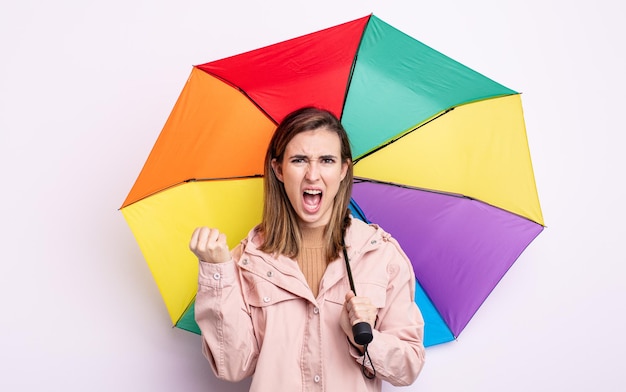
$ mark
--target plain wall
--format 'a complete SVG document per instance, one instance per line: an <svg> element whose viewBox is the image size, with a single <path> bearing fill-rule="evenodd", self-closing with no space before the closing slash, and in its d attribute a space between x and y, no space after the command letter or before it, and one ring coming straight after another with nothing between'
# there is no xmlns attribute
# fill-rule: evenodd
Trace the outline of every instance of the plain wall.
<svg viewBox="0 0 626 392"><path fill-rule="evenodd" d="M4 2L0 7L0 239L0 391L246 391L248 383L230 384L216 380L201 354L199 336L171 328L168 315L146 264L118 208L137 176L193 66L345 22L371 13L426 44L509 87L522 92L529 143L547 228L529 247L490 296L457 341L428 349L423 375L406 391L625 391L624 373L626 342L624 263L624 210L625 128L623 122L625 79L623 3L617 0L580 1L550 0L504 1L491 0L411 1L329 1L303 2L294 0L238 1L37 1Z"/></svg>

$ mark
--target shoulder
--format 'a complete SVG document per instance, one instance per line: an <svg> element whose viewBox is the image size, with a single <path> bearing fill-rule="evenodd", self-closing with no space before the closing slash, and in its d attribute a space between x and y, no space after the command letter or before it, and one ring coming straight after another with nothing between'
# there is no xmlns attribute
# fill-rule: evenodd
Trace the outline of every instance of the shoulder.
<svg viewBox="0 0 626 392"><path fill-rule="evenodd" d="M347 233L347 242L356 251L367 257L376 255L375 259L380 260L381 259L386 261L388 265L395 265L392 270L399 269L403 271L412 270L412 265L408 257L397 240L388 232L376 224L371 223L369 224L353 217L351 225Z"/></svg>
<svg viewBox="0 0 626 392"><path fill-rule="evenodd" d="M244 253L263 253L259 249L263 242L263 233L259 230L259 226L256 226L249 231L247 236L244 238L231 250L231 254L236 261L240 259Z"/></svg>
<svg viewBox="0 0 626 392"><path fill-rule="evenodd" d="M399 246L391 234L375 223L367 223L353 217L351 223L346 233L347 241L351 245L357 247L364 246L370 244L391 242Z"/></svg>
<svg viewBox="0 0 626 392"><path fill-rule="evenodd" d="M346 235L348 237L357 239L362 238L368 238L376 234L376 232L380 229L377 225L373 224L369 224L359 219L352 217L350 225L347 230Z"/></svg>

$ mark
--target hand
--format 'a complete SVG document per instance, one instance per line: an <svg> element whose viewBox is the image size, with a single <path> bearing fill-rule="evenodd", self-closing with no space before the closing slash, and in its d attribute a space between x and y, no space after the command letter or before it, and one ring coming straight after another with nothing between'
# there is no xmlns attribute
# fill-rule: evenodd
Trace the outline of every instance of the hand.
<svg viewBox="0 0 626 392"><path fill-rule="evenodd" d="M194 253L199 260L210 263L223 263L229 261L231 258L230 252L226 240L226 236L217 229L213 229L206 227L200 227L195 229L192 235L189 246L190 250Z"/></svg>
<svg viewBox="0 0 626 392"><path fill-rule="evenodd" d="M346 295L343 309L340 320L341 328L355 346L359 346L354 340L352 333L352 326L359 322L368 322L373 329L377 315L377 308L373 305L368 297L361 297L357 296L350 290Z"/></svg>

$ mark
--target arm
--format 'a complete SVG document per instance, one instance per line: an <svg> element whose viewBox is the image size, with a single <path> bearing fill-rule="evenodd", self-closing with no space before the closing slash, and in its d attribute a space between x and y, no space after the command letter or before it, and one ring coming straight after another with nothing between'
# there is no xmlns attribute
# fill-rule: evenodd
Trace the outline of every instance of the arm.
<svg viewBox="0 0 626 392"><path fill-rule="evenodd" d="M238 381L254 373L258 352L258 347L254 334L251 320L242 295L236 263L232 260L225 263L215 264L200 261L199 283L195 306L195 317L202 333L202 339L203 353L210 363L217 377L231 381Z"/></svg>
<svg viewBox="0 0 626 392"><path fill-rule="evenodd" d="M198 290L195 305L195 319L202 333L203 353L210 363L217 377L231 381L238 381L254 373L258 352L258 348L249 311L243 298L239 272L234 260L241 256L241 246L229 252L225 235L214 229L203 227L195 230L190 241L190 249L199 258Z"/></svg>

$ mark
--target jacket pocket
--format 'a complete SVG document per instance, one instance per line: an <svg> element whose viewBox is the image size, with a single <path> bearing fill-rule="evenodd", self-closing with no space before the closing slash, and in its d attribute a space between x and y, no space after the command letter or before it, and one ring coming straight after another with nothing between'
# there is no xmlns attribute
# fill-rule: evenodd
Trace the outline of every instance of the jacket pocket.
<svg viewBox="0 0 626 392"><path fill-rule="evenodd" d="M267 334L276 329L277 325L281 329L288 318L293 316L293 311L299 309L295 305L298 301L299 297L277 286L270 282L262 280L257 280L246 293L246 300L253 327L254 334L259 346L263 346Z"/></svg>
<svg viewBox="0 0 626 392"><path fill-rule="evenodd" d="M255 282L254 286L250 288L247 294L247 301L250 306L260 308L270 306L281 302L298 298L296 295L280 288L270 282L262 280Z"/></svg>
<svg viewBox="0 0 626 392"><path fill-rule="evenodd" d="M384 286L380 283L374 282L358 282L354 284L358 296L369 298L373 305L379 309L384 307L386 303L386 286ZM346 293L351 289L347 283L341 283L336 285L326 294L325 298L326 300L343 306Z"/></svg>

